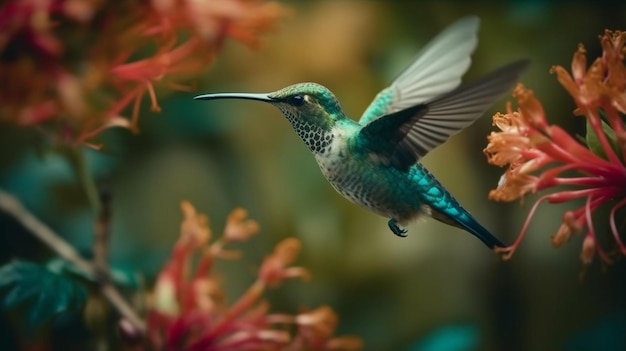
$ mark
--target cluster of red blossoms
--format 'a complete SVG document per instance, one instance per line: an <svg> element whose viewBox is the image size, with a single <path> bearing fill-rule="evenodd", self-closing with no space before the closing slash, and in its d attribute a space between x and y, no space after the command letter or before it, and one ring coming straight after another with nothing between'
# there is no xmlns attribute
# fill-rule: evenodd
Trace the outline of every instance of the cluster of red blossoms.
<svg viewBox="0 0 626 351"><path fill-rule="evenodd" d="M259 34L270 30L277 19L285 14L285 10L276 3L257 0L143 0L139 1L89 0L9 0L0 5L0 81L7 82L0 89L0 119L20 125L41 127L59 143L97 147L88 141L109 127L124 127L136 132L142 98L148 93L152 111L160 111L155 91L156 84L176 89L189 89L185 82L200 73L211 65L226 38L232 38L251 46L256 45Z"/></svg>
<svg viewBox="0 0 626 351"><path fill-rule="evenodd" d="M626 248L622 236L626 231L623 213L626 202L626 136L625 125L626 105L626 69L624 62L626 32L607 30L600 38L603 54L587 67L586 51L581 43L573 58L571 75L561 66L552 67L551 72L556 74L559 82L573 98L575 105L574 115L583 116L587 123L586 146L558 126L548 124L542 105L531 91L520 85L514 90L513 95L519 105L517 111L513 111L509 103L506 114L495 114L492 122L502 131L490 133L488 146L484 150L491 164L509 167L496 188L490 192L489 198L498 201L512 201L542 190L548 192L535 202L514 244L498 251L504 254L503 258L509 259L518 247L538 206L543 202L558 203L580 200L584 203L580 208L564 212L561 224L552 239L553 246L557 247L569 240L572 235L583 234L581 258L583 264L588 265L597 254L603 262L610 263L617 257L626 255ZM596 230L594 223L603 212L599 208L608 209L608 235ZM614 248L603 248L600 243L614 242Z"/></svg>
<svg viewBox="0 0 626 351"><path fill-rule="evenodd" d="M256 281L232 304L228 304L219 279L212 270L216 259L230 259L240 257L238 252L224 249L230 243L245 241L258 232L258 224L247 218L246 212L240 208L229 215L223 235L212 242L207 216L197 213L191 204L183 201L182 208L184 216L179 239L175 245L169 261L159 274L153 293L147 321L147 336L150 350L188 351L263 350L294 351L299 350L359 350L362 346L361 340L353 336L333 337L338 321L337 315L329 307L325 306L295 315L270 313L268 303L262 300L264 291L269 287L276 287L287 279L299 278L307 281L311 277L305 268L292 266L300 250L300 241L292 238L283 240L261 264Z"/></svg>

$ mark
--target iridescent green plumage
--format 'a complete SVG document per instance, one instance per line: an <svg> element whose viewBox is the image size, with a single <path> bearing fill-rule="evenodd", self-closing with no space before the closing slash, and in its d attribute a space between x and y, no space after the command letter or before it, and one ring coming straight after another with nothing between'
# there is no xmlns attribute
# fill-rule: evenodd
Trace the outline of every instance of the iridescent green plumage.
<svg viewBox="0 0 626 351"><path fill-rule="evenodd" d="M524 61L515 62L465 86L460 86L461 78L471 63L470 55L477 44L476 33L479 22L477 17L467 17L450 26L424 47L415 60L391 85L379 93L357 123L345 115L337 99L327 88L315 83L299 83L268 94L247 94L233 93L201 95L195 98L204 100L230 98L259 100L272 104L282 112L315 157L324 176L337 191L351 201L376 213L389 218L389 227L396 235L404 236L405 231L398 226L425 214L445 223L462 228L473 234L491 248L504 245L469 214L419 161L421 157L476 120L499 97L512 86L528 63Z"/></svg>

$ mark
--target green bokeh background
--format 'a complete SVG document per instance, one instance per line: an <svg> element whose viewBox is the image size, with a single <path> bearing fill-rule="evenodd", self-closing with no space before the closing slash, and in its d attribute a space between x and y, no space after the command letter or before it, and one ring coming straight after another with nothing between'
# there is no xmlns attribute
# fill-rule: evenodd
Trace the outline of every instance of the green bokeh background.
<svg viewBox="0 0 626 351"><path fill-rule="evenodd" d="M214 231L219 232L231 208L244 206L261 225L261 234L243 246L245 259L217 266L233 299L254 279L256 266L280 239L294 235L304 243L299 264L308 267L314 278L310 283L289 283L268 295L275 311L291 311L328 304L340 315L339 334L355 334L363 338L368 350L626 350L625 268L623 261L606 268L596 262L588 270L584 282L579 282L581 237L575 237L561 249L554 250L549 242L559 225L563 211L576 205L546 205L538 212L520 249L511 261L503 263L471 235L432 220L421 220L408 226L409 236L402 240L389 232L386 220L347 202L323 178L314 160L279 112L272 107L248 101L199 102L191 100L193 93L171 93L160 100L164 112L152 115L145 104L137 137L122 129L105 132L105 152L85 151L96 178L106 180L112 188L114 213L110 260L117 268L144 273L148 280L158 272L177 237L180 220L179 201L188 200L210 217ZM315 81L334 91L347 114L356 120L374 96L400 72L421 46L447 25L464 15L475 14L481 18L480 42L465 80L471 80L517 58L530 58L533 64L521 81L536 92L550 119L573 133L584 134L584 120L572 116L573 102L548 70L554 63L568 68L578 43L584 43L592 60L601 54L597 37L605 28L626 30L626 3L576 2L326 1L285 2L294 10L291 17L281 22L276 32L264 37L262 46L256 51L229 41L211 71L198 79L199 93L229 91L268 92L296 82ZM54 153L37 153L31 132L4 125L0 129L0 186L19 197L38 216L87 254L90 250L93 219L79 185L64 158ZM520 203L495 203L487 200L487 192L496 185L502 170L488 165L482 151L491 128L490 115L505 108L506 97L471 127L425 157L423 162L475 217L507 243L514 241L534 197ZM36 259L47 257L35 241L5 217L0 217L0 258L22 257Z"/></svg>

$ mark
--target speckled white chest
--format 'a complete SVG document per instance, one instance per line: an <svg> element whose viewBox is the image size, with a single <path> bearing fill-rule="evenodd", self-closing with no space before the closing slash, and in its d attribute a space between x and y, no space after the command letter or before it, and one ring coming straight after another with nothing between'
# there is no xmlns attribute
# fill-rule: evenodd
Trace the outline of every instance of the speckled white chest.
<svg viewBox="0 0 626 351"><path fill-rule="evenodd" d="M316 154L315 157L322 173L336 191L353 203L373 211L382 215L387 215L390 213L387 205L380 201L384 199L381 193L382 187L378 184L377 177L371 173L375 171L367 164L354 158L348 149L348 136L340 131L333 133L332 143L325 154Z"/></svg>

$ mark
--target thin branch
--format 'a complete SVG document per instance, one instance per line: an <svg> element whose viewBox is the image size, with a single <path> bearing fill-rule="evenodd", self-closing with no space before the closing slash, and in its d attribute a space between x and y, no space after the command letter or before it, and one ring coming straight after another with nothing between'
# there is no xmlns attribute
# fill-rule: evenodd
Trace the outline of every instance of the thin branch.
<svg viewBox="0 0 626 351"><path fill-rule="evenodd" d="M97 276L97 269L91 262L85 259L68 243L33 215L14 197L0 189L0 209L14 218L33 235L61 257L72 264L76 267L90 276ZM106 282L100 282L100 288L102 293L115 309L137 329L140 333L145 334L147 328L145 323L111 283Z"/></svg>
<svg viewBox="0 0 626 351"><path fill-rule="evenodd" d="M85 259L68 243L61 238L47 226L25 209L17 199L0 189L0 209L15 218L20 224L61 257L75 266L80 270L93 277L96 273L93 265L89 261Z"/></svg>

